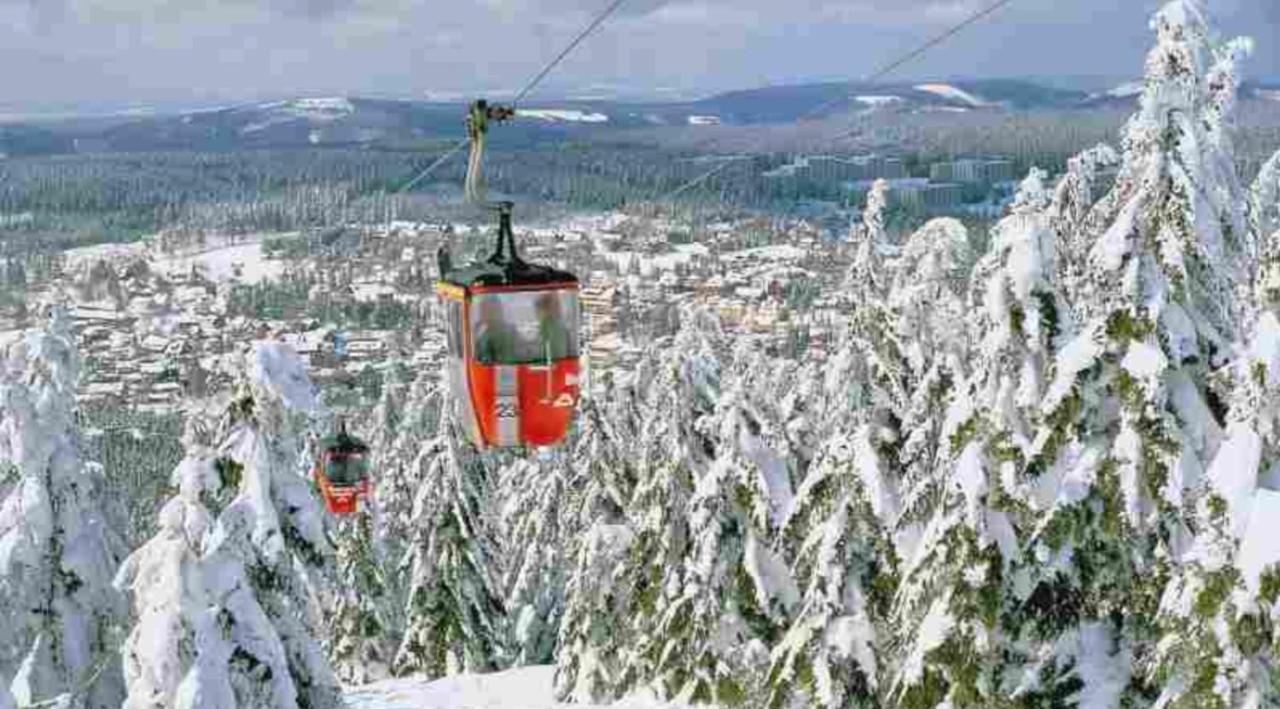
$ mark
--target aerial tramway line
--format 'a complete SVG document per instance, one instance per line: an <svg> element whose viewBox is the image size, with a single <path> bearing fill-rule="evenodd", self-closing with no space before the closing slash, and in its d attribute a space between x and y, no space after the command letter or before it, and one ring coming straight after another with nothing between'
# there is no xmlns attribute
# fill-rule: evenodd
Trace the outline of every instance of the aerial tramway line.
<svg viewBox="0 0 1280 709"><path fill-rule="evenodd" d="M465 147L470 149L464 192L465 200L498 213L498 227L492 255L456 268L444 246L438 255L440 276L435 288L444 305L448 355L446 374L463 428L478 448L505 448L560 445L571 427L580 394L580 329L579 280L573 273L520 258L511 222L513 205L510 201L489 202L485 199L482 166L488 128L518 115L517 104L587 37L626 1L614 0L517 94L509 105L491 105L482 99L471 103L466 119L467 138L453 146L397 191L399 195L411 189ZM354 513L370 491L369 447L347 432L342 422L338 434L325 440L314 473L330 513ZM998 0L868 76L866 82L873 82L1013 1ZM659 198L666 202L705 182L738 161L728 160ZM843 96L808 111L804 119L849 98Z"/></svg>

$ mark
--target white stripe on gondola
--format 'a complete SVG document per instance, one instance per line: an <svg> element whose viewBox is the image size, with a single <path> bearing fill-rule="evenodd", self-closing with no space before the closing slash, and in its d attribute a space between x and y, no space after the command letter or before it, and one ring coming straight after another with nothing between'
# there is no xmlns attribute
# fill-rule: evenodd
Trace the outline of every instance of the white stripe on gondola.
<svg viewBox="0 0 1280 709"><path fill-rule="evenodd" d="M518 368L514 366L498 366L496 370L495 415L497 427L498 446L518 446L521 442L521 414L519 405Z"/></svg>

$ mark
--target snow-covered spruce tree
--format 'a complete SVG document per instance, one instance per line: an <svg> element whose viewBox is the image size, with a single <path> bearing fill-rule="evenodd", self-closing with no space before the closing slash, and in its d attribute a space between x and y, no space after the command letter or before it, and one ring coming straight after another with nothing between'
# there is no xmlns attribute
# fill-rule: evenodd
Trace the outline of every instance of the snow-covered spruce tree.
<svg viewBox="0 0 1280 709"><path fill-rule="evenodd" d="M405 617L405 633L392 670L397 674L420 673L430 677L496 670L508 662L504 635L506 621L494 533L489 510L492 482L480 455L464 440L454 416L452 401L446 389L440 399L441 425L436 439L426 442L420 462L424 467L415 502L409 553L412 563Z"/></svg>
<svg viewBox="0 0 1280 709"><path fill-rule="evenodd" d="M205 500L220 493L214 453L196 412L188 413L184 444L188 454L173 471L172 482L178 493L166 503L159 516L155 535L127 558L116 575L115 586L129 595L133 604L133 627L122 649L127 690L126 709L176 706L179 685L195 663L194 628L207 605L201 557L213 519L205 505Z"/></svg>
<svg viewBox="0 0 1280 709"><path fill-rule="evenodd" d="M566 507L570 506L569 487L572 475L567 452L556 450L542 450L532 459L521 459L499 472L502 483L514 493L507 496L503 511L507 574L503 584L509 621L511 660L515 665L547 664L553 660L559 628L565 605L566 567L572 559L566 527L568 522Z"/></svg>
<svg viewBox="0 0 1280 709"><path fill-rule="evenodd" d="M566 587L566 607L560 631L554 692L560 701L591 703L610 701L618 695L625 683L623 676L627 668L628 639L633 635L628 611L631 607L631 587L621 582L627 579L629 569L623 565L634 538L630 525L602 519L588 529L575 546L574 566Z"/></svg>
<svg viewBox="0 0 1280 709"><path fill-rule="evenodd" d="M679 595L666 604L656 633L661 637L657 657L657 685L665 695L696 703L714 703L721 706L738 705L759 694L764 688L770 653L799 598L787 565L772 551L774 536L793 495L786 462L761 440L762 426L744 388L745 381L737 381L719 404L716 460L698 480L690 504L690 544L683 562Z"/></svg>
<svg viewBox="0 0 1280 709"><path fill-rule="evenodd" d="M1208 386L1209 369L1222 365L1236 336L1238 305L1231 285L1243 246L1206 196L1218 188L1208 184L1202 148L1208 139L1201 116L1210 97L1206 84L1208 49L1204 12L1197 0L1177 0L1166 5L1152 20L1159 40L1147 59L1145 87L1138 112L1125 127L1122 170L1110 198L1110 222L1091 248L1087 281L1074 297L1081 327L1056 356L1054 376L1041 407L1042 422L1027 465L1029 495L1020 501L1040 523L1027 536L1028 563L1016 570L1018 594L1014 623L1028 678L1014 693L1026 701L1088 697L1111 704L1150 697L1152 657L1159 598L1173 565L1186 547L1190 494L1221 439L1223 407ZM1101 666L1088 657L1101 649L1109 659Z"/></svg>
<svg viewBox="0 0 1280 709"><path fill-rule="evenodd" d="M826 707L877 706L883 668L877 657L888 630L888 609L896 584L896 559L890 533L899 515L898 466L909 369L884 287L889 279L879 258L856 259L847 282L854 294L851 324L823 378L815 380L819 446L783 522L780 542L792 564L792 573L804 596L794 619L773 652L767 694L771 706L814 705ZM879 219L870 214L863 222L874 225ZM872 200L868 209L883 207Z"/></svg>
<svg viewBox="0 0 1280 709"><path fill-rule="evenodd" d="M56 306L49 309L46 324L19 334L6 345L0 378L0 458L8 462L15 482L0 506L0 674L12 677L11 692L18 703L25 705L61 698L78 706L95 708L118 707L124 696L119 663L117 631L123 620L124 603L110 582L124 551L123 543L104 510L105 487L100 468L80 460L74 416L79 360L66 311Z"/></svg>
<svg viewBox="0 0 1280 709"><path fill-rule="evenodd" d="M1256 234L1249 228L1247 196L1236 171L1233 137L1242 61L1254 50L1251 38L1236 38L1212 46L1208 57L1209 65L1204 79L1206 95L1200 116L1205 128L1205 141L1201 147L1204 170L1200 178L1210 210L1208 218L1218 224L1230 261L1223 265L1235 282L1240 307L1248 306L1259 258Z"/></svg>
<svg viewBox="0 0 1280 709"><path fill-rule="evenodd" d="M898 263L890 303L897 339L905 356L909 397L898 414L904 436L897 457L895 475L900 481L900 514L893 527L899 554L905 559L913 556L918 536L940 502L946 476L939 474L939 465L946 454L945 419L956 391L964 381L968 350L965 303L970 255L967 231L961 223L951 218L938 218L927 223L907 240Z"/></svg>
<svg viewBox="0 0 1280 709"><path fill-rule="evenodd" d="M414 501L425 466L423 456L427 442L437 440L441 425L443 388L438 369L422 373L412 384L401 407L402 413L396 424L395 436L374 447L377 478L374 493L376 500L378 531L380 537L390 542L406 539L412 527ZM386 406L382 409L390 420L393 393L385 393ZM386 549L390 559L394 559L402 545L393 543Z"/></svg>
<svg viewBox="0 0 1280 709"><path fill-rule="evenodd" d="M306 480L298 475L301 434L318 402L302 361L292 349L280 342L253 342L245 356L230 401L219 427L213 470L217 482L206 485L202 499L218 519L205 541L201 567L205 602L193 622L195 661L177 689L177 707L341 707L342 699L338 683L314 633L315 620L310 603L317 584L331 572L332 552L324 535L322 511Z"/></svg>
<svg viewBox="0 0 1280 709"><path fill-rule="evenodd" d="M1266 251L1280 234L1280 151L1277 151L1263 166L1250 190L1249 197L1249 224L1255 241L1262 252L1259 256L1265 260L1270 257ZM1273 287L1280 288L1280 281Z"/></svg>
<svg viewBox="0 0 1280 709"><path fill-rule="evenodd" d="M1049 218L1055 234L1056 248L1056 279L1062 286L1061 298L1076 291L1076 285L1087 277L1089 252L1092 245L1091 239L1100 231L1096 222L1107 210L1103 207L1095 208L1095 194L1100 170L1116 166L1120 161L1120 155L1110 145L1100 144L1069 159L1067 169L1055 188L1049 212Z"/></svg>
<svg viewBox="0 0 1280 709"><path fill-rule="evenodd" d="M1050 196L1044 184L1045 173L1034 168L1021 185L1010 214L993 229L993 248L975 268L974 329L979 345L968 380L957 384L942 430L943 450L936 473L941 489L941 501L927 521L920 547L904 564L893 617L899 661L889 695L895 703L909 707L998 705L1006 657L1002 624L1007 572L1020 559L1012 493L1020 483L1018 475L1032 446L1046 373L1064 311L1054 289L1055 236L1048 212Z"/></svg>
<svg viewBox="0 0 1280 709"><path fill-rule="evenodd" d="M854 242L853 263L845 277L840 293L847 298L856 306L884 294L889 285L883 265L882 253L888 244L884 212L887 207L889 186L885 179L876 179L867 195L861 222L853 228L849 239Z"/></svg>
<svg viewBox="0 0 1280 709"><path fill-rule="evenodd" d="M706 310L690 309L681 313L681 329L666 349L651 348L650 355L656 359L644 398L638 483L629 511L635 533L614 586L628 589L628 607L621 611L628 619L628 632L624 637L607 639L609 644L594 650L602 656L622 652L624 668L615 692L619 694L650 684L659 676L667 645L662 623L669 607L678 601L683 587L683 563L690 546L690 501L697 481L705 475L716 454L714 420L721 389L723 339L719 321Z"/></svg>
<svg viewBox="0 0 1280 709"><path fill-rule="evenodd" d="M573 538L595 523L620 524L625 522L629 503L636 490L638 470L638 464L626 454L630 444L625 440L627 428L620 428L609 412L618 410L612 407L610 399L617 395L617 389L610 388L593 394L581 400L576 435L573 440L570 467L573 477L570 487L571 501L568 517L575 524L568 537Z"/></svg>
<svg viewBox="0 0 1280 709"><path fill-rule="evenodd" d="M393 359L382 375L383 382L379 400L367 420L368 432L364 436L373 451L377 451L380 458L379 462L385 465L395 463L384 452L394 452L396 440L400 432L400 424L408 414L409 386L399 379L398 374L401 365L398 360Z"/></svg>
<svg viewBox="0 0 1280 709"><path fill-rule="evenodd" d="M803 370L793 359L770 356L753 340L741 339L732 353L733 389L730 399L733 405L740 407L751 422L754 437L760 444L760 455L768 455L781 468L776 476L786 482L786 499L776 499L780 511L789 508L791 495L797 482L804 478L812 451L803 447L812 444L807 438L811 433L807 413L812 407L813 381L803 377L813 370Z"/></svg>
<svg viewBox="0 0 1280 709"><path fill-rule="evenodd" d="M1280 657L1280 645L1273 620L1280 594L1280 551L1269 539L1275 535L1266 527L1280 510L1280 482L1275 473L1280 462L1280 317L1280 256L1273 241L1268 245L1257 292L1260 314L1246 346L1227 371L1233 391L1227 430L1205 476L1205 492L1196 505L1195 541L1175 571L1160 603L1161 636L1157 676L1166 706L1269 706L1280 703L1280 689L1272 680Z"/></svg>
<svg viewBox="0 0 1280 709"><path fill-rule="evenodd" d="M336 552L336 596L324 610L324 645L337 676L348 684L361 684L387 678L400 639L403 599L395 595L390 576L395 573L395 558L389 558L376 536L374 510L363 504L356 514L340 523Z"/></svg>
<svg viewBox="0 0 1280 709"><path fill-rule="evenodd" d="M558 640L555 693L562 701L597 702L612 698L621 681L628 603L628 588L621 588L612 583L621 572L620 562L633 537L627 522L628 503L635 491L635 464L625 457L619 433L606 413L608 403L600 400L617 390L598 387L580 403L577 437L573 441L568 519L573 521L573 530L568 536L566 560L573 565L565 587L565 607Z"/></svg>

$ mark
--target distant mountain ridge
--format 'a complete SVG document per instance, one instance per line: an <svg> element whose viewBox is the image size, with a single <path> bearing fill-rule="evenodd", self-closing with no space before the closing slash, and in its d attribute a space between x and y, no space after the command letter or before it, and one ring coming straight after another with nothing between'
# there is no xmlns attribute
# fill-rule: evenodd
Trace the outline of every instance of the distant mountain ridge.
<svg viewBox="0 0 1280 709"><path fill-rule="evenodd" d="M171 150L220 150L338 146L401 147L463 136L464 102L419 101L351 96L292 99L171 113L141 111L52 122L11 122L0 125L0 154L12 156L54 153ZM651 126L693 126L781 124L854 112L1085 110L1132 105L1141 91L1141 83L1121 83L1101 93L1055 87L1023 79L957 79L953 80L882 83L832 82L772 86L723 92L699 100L664 102L631 102L611 100L531 100L524 105L525 113L501 132L504 140ZM1280 81L1254 81L1241 84L1242 99L1280 102Z"/></svg>

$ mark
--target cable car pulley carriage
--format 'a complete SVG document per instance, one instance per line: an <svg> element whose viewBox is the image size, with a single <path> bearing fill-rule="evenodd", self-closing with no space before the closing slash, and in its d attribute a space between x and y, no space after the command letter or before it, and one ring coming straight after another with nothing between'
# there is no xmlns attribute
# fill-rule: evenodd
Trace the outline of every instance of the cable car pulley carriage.
<svg viewBox="0 0 1280 709"><path fill-rule="evenodd" d="M486 259L455 269L443 247L440 254L437 292L444 304L448 344L447 376L464 428L477 447L553 446L562 442L571 424L579 399L579 281L573 273L522 259L517 252L511 221L512 202L485 203L499 213L497 239L493 253ZM475 102L467 120L473 150L467 176L467 200L481 203L483 188L479 172L485 132L490 121L509 119L514 110Z"/></svg>

